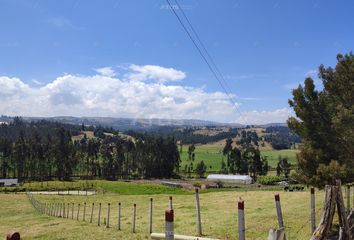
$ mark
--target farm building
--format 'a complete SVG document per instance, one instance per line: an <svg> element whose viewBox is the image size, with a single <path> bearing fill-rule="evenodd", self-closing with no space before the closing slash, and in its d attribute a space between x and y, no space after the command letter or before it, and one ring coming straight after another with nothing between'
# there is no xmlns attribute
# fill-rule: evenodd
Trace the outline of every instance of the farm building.
<svg viewBox="0 0 354 240"><path fill-rule="evenodd" d="M208 181L219 182L227 183L232 184L250 184L252 183L252 179L250 176L246 175L235 175L217 174L209 174L207 178Z"/></svg>
<svg viewBox="0 0 354 240"><path fill-rule="evenodd" d="M18 179L0 179L0 187L3 186L16 186L18 183Z"/></svg>

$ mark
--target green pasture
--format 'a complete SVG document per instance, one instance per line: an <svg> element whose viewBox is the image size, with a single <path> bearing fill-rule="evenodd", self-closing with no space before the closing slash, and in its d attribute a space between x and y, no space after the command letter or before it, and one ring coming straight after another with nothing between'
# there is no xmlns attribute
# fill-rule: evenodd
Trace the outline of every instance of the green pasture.
<svg viewBox="0 0 354 240"><path fill-rule="evenodd" d="M222 147L215 145L196 145L195 154L195 160L193 163L194 168L197 164L197 163L203 160L207 167L207 171L219 171L221 167L221 162L223 158L226 164L226 157L222 153ZM296 153L300 150L289 149L284 150L265 150L261 151L261 156L267 156L269 166L275 168L277 165L279 155L283 156L287 156L291 164L296 164ZM180 153L181 159L181 170L183 171L188 163L188 146L183 146L183 150L181 154Z"/></svg>
<svg viewBox="0 0 354 240"><path fill-rule="evenodd" d="M38 213L32 206L24 193L12 194L0 193L0 235L4 236L10 229L17 229L21 234L22 239L76 239L80 240L101 239L150 239L148 232L148 213L149 199L153 197L153 232L164 232L164 211L168 206L169 196L173 196L173 203L175 215L175 234L196 235L196 221L195 196L191 191L176 192L175 188L161 188L157 184L155 189L149 184L141 184L101 181L97 181L97 185L108 191L92 196L48 195L35 195L36 199L43 203L66 203L70 203L69 219L52 217ZM265 191L251 190L245 189L211 192L205 191L200 194L201 213L203 234L207 237L212 237L222 239L237 239L237 201L241 197L245 202L246 239L266 239L270 228L277 228L277 220L274 202L274 193L280 193L284 219L285 229L288 239L300 240L309 239L311 234L309 218L310 214L309 197L309 191L299 192L285 192L273 190ZM323 199L323 191L316 191L316 198L317 220L319 220ZM131 233L133 203L137 204L136 233ZM117 228L117 211L118 201L122 207L121 232ZM106 228L103 223L107 217L107 203L111 204L110 228ZM98 218L98 203L102 203L101 216L101 226L97 226ZM95 203L93 223L89 223L92 204ZM86 222L83 221L83 210L84 202L86 202ZM71 219L72 209L70 204L74 202L74 219ZM79 220L76 220L78 202L80 205Z"/></svg>

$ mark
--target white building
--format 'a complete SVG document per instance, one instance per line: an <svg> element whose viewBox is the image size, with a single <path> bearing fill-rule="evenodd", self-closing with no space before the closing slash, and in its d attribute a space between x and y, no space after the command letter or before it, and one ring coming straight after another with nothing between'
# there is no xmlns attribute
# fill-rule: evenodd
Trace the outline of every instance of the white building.
<svg viewBox="0 0 354 240"><path fill-rule="evenodd" d="M16 186L18 183L18 179L0 179L0 187L3 186Z"/></svg>
<svg viewBox="0 0 354 240"><path fill-rule="evenodd" d="M246 175L235 175L217 174L209 174L207 178L208 181L218 182L234 184L250 184L252 183L252 179L250 176Z"/></svg>

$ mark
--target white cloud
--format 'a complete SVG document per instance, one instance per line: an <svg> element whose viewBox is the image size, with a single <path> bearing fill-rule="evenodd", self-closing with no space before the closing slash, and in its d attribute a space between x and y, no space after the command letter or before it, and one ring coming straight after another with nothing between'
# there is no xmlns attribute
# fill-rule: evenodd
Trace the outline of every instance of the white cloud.
<svg viewBox="0 0 354 240"><path fill-rule="evenodd" d="M117 75L116 74L112 67L104 67L100 68L94 69L96 72L103 76L113 77Z"/></svg>
<svg viewBox="0 0 354 240"><path fill-rule="evenodd" d="M282 109L277 109L270 111L254 111L244 112L243 111L242 116L238 117L236 122L241 123L252 124L256 124L277 123L284 123L290 116L294 116L291 110L287 108L280 108Z"/></svg>
<svg viewBox="0 0 354 240"><path fill-rule="evenodd" d="M167 68L155 65L145 65L141 66L132 64L129 68L132 72L127 74L126 77L130 79L130 80L139 81L153 80L162 83L172 81L178 81L183 79L187 76L186 75L185 73L179 70L177 70L173 68Z"/></svg>
<svg viewBox="0 0 354 240"><path fill-rule="evenodd" d="M146 118L189 119L200 119L224 122L243 122L225 93L219 92L208 92L202 88L166 84L166 82L184 78L186 74L174 69L148 65L140 67L135 65L133 71L126 74L127 78L122 79L115 77L110 68L100 69L100 74L88 76L65 74L42 86L30 86L24 83L19 79L0 75L0 114L30 116L40 116L44 117L64 115L79 116L100 116ZM286 108L270 112L247 112L243 114L249 124L255 123L278 122L284 121L288 115ZM150 69L148 74L143 73L144 77L134 75L138 69ZM157 81L143 81L147 78ZM136 78L141 79L139 82Z"/></svg>

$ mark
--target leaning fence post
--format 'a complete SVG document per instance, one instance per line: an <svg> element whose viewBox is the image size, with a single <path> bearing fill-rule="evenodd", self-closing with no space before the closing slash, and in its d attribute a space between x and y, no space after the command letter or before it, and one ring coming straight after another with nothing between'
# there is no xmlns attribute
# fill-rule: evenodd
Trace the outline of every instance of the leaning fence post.
<svg viewBox="0 0 354 240"><path fill-rule="evenodd" d="M136 204L134 204L133 207L133 215L132 228L132 232L135 233L136 218Z"/></svg>
<svg viewBox="0 0 354 240"><path fill-rule="evenodd" d="M245 227L244 210L244 201L240 200L239 202L238 200L238 239L241 240L245 240Z"/></svg>
<svg viewBox="0 0 354 240"><path fill-rule="evenodd" d="M153 198L150 198L149 209L149 232L151 235L152 231L152 219L153 203Z"/></svg>
<svg viewBox="0 0 354 240"><path fill-rule="evenodd" d="M198 236L201 236L202 234L201 218L200 213L199 195L199 191L197 187L195 190L196 202L197 218L197 224Z"/></svg>
<svg viewBox="0 0 354 240"><path fill-rule="evenodd" d="M99 203L98 217L98 226L100 226L100 222L101 208L101 203Z"/></svg>
<svg viewBox="0 0 354 240"><path fill-rule="evenodd" d="M83 216L83 221L85 221L86 209L86 202L84 202Z"/></svg>
<svg viewBox="0 0 354 240"><path fill-rule="evenodd" d="M119 201L118 206L118 230L121 230L121 204Z"/></svg>
<svg viewBox="0 0 354 240"><path fill-rule="evenodd" d="M275 198L276 207L278 222L280 230L284 230L285 233L285 231L284 226L282 213L280 201L280 197L278 193L277 195L276 193ZM284 240L286 240L286 237L284 233Z"/></svg>
<svg viewBox="0 0 354 240"><path fill-rule="evenodd" d="M311 200L310 204L311 208L311 225L312 233L316 230L315 215L315 189L312 187L310 191L311 191Z"/></svg>
<svg viewBox="0 0 354 240"><path fill-rule="evenodd" d="M77 216L77 220L79 220L80 204L81 203L78 203Z"/></svg>
<svg viewBox="0 0 354 240"><path fill-rule="evenodd" d="M106 227L109 228L110 226L110 203L108 203L107 216L107 223Z"/></svg>
<svg viewBox="0 0 354 240"><path fill-rule="evenodd" d="M174 213L173 209L168 209L166 210L165 211L165 239L168 240L174 240Z"/></svg>
<svg viewBox="0 0 354 240"><path fill-rule="evenodd" d="M172 196L170 196L169 199L169 209L173 209L172 200Z"/></svg>
<svg viewBox="0 0 354 240"><path fill-rule="evenodd" d="M93 221L93 217L94 207L94 203L92 203L91 214L90 219L90 223L94 222Z"/></svg>

